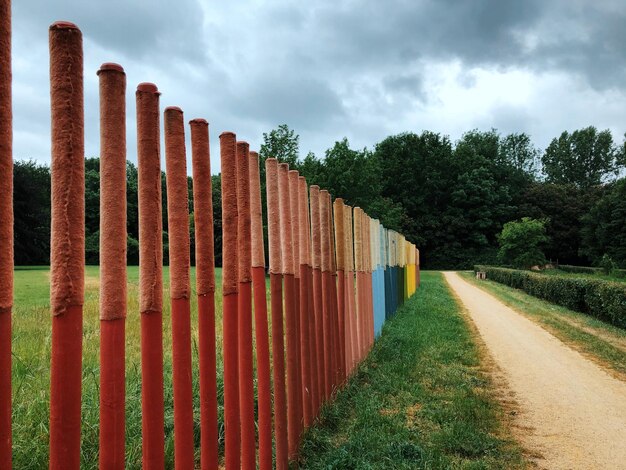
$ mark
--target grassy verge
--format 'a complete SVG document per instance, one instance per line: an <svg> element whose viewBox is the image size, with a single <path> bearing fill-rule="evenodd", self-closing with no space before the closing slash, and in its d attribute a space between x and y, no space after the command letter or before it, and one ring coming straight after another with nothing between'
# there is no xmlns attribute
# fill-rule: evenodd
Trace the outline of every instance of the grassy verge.
<svg viewBox="0 0 626 470"><path fill-rule="evenodd" d="M520 448L512 441L504 423L504 415L490 389L490 382L480 368L479 351L457 304L448 289L441 273L425 272L422 276L422 287L415 297L409 300L394 319L385 325L383 335L376 343L370 355L333 404L325 409L319 425L309 431L304 439L301 467L311 469L367 469L390 468L396 469L435 468L522 468L526 465Z"/></svg>
<svg viewBox="0 0 626 470"><path fill-rule="evenodd" d="M465 279L500 299L504 303L538 323L564 342L568 344L602 365L607 367L620 377L626 378L626 330L609 324L588 315L576 312L529 295L522 291L491 281L477 281L472 272L458 273Z"/></svg>

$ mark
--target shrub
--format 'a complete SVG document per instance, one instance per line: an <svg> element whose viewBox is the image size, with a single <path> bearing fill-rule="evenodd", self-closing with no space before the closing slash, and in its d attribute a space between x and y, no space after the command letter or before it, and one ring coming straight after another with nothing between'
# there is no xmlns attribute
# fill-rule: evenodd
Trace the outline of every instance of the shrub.
<svg viewBox="0 0 626 470"><path fill-rule="evenodd" d="M520 270L478 265L474 270L486 272L488 279L523 291L534 296L579 312L585 313L620 327L626 328L626 285L622 283L581 277L551 276L538 273Z"/></svg>
<svg viewBox="0 0 626 470"><path fill-rule="evenodd" d="M542 265L546 263L546 259L541 247L548 241L545 228L546 220L531 219L527 216L518 221L507 222L504 226L501 233L498 237L500 248L498 255L501 262L508 263L520 268L529 268L535 265Z"/></svg>
<svg viewBox="0 0 626 470"><path fill-rule="evenodd" d="M611 275L616 269L617 271L617 265L614 261L608 254L604 254L600 261L598 265L606 275Z"/></svg>
<svg viewBox="0 0 626 470"><path fill-rule="evenodd" d="M558 269L565 272L581 274L596 274L602 271L600 268L583 266L565 265L558 265Z"/></svg>

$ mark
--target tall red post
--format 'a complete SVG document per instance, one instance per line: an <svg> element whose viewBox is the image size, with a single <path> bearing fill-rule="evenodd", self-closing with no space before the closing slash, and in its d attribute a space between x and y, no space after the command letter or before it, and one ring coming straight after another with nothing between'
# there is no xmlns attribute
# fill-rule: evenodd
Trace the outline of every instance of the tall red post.
<svg viewBox="0 0 626 470"><path fill-rule="evenodd" d="M364 314L362 276L362 235L361 216L362 212L360 208L356 207L353 215L354 237L354 254L356 281L356 305L355 307L357 348L356 363L361 361L363 354L363 322Z"/></svg>
<svg viewBox="0 0 626 470"><path fill-rule="evenodd" d="M52 161L51 168L52 202L51 225L51 286L52 338L50 408L50 469L79 469L80 463L82 356L82 321L83 317L85 244L84 231L84 123L82 34L76 25L66 22L55 22L49 29L50 56Z"/></svg>
<svg viewBox="0 0 626 470"><path fill-rule="evenodd" d="M259 470L268 470L272 469L272 430L270 364L265 273L265 256L263 236L262 206L261 199L259 158L257 152L250 152L250 165L249 170L250 178L251 215L252 267L252 277L254 308L257 367L257 383L259 458Z"/></svg>
<svg viewBox="0 0 626 470"><path fill-rule="evenodd" d="M193 411L190 299L191 294L190 277L190 242L187 173L183 112L179 107L167 107L164 112L164 128L166 163L166 177L169 247L171 315L172 327L174 420L175 468L183 470L194 467Z"/></svg>
<svg viewBox="0 0 626 470"><path fill-rule="evenodd" d="M337 277L336 250L334 233L332 197L328 193L328 225L330 245L329 261L331 275L330 280L331 328L334 352L332 357L334 384L337 389L341 383L341 348L339 336L340 332L339 327L338 300L337 285Z"/></svg>
<svg viewBox="0 0 626 470"><path fill-rule="evenodd" d="M136 90L138 178L140 271L141 358L142 382L142 468L147 469L162 469L164 465L164 414L162 305L163 301L162 268L162 212L160 154L160 129L159 94L156 85L149 83L140 83Z"/></svg>
<svg viewBox="0 0 626 470"><path fill-rule="evenodd" d="M324 358L325 384L325 396L327 400L331 397L334 385L334 374L332 357L335 353L331 328L331 288L330 284L332 280L330 269L330 240L329 215L328 192L321 189L319 198L320 214L321 246L322 297L322 327L324 342L323 354Z"/></svg>
<svg viewBox="0 0 626 470"><path fill-rule="evenodd" d="M343 200L339 198L333 202L334 218L334 229L336 252L337 282L338 328L339 348L340 358L339 365L340 379L342 383L346 377L345 365L346 363L346 356L345 352L346 338L345 330L346 307L345 302L346 296L345 292L346 288L345 261L345 239L344 216L344 207Z"/></svg>
<svg viewBox="0 0 626 470"><path fill-rule="evenodd" d="M222 254L223 268L222 272L223 310L223 347L224 369L224 408L226 443L225 459L227 469L240 469L240 425L238 353L238 220L236 138L235 133L225 132L220 135L221 167L222 215Z"/></svg>
<svg viewBox="0 0 626 470"><path fill-rule="evenodd" d="M355 272L355 264L353 218L353 207L349 207L345 212L346 216L346 223L345 225L347 238L346 243L346 258L348 274L347 285L347 290L348 298L347 302L349 311L350 323L350 345L351 350L349 366L350 373L353 371L357 361L358 351L358 326L356 310Z"/></svg>
<svg viewBox="0 0 626 470"><path fill-rule="evenodd" d="M239 368L239 389L241 432L241 468L248 470L256 468L256 454L254 397L252 327L251 228L249 158L249 145L245 142L237 142L237 196L238 218L238 262L239 266L238 275L239 286L238 305L238 346Z"/></svg>
<svg viewBox="0 0 626 470"><path fill-rule="evenodd" d="M317 365L318 387L318 394L319 400L317 404L317 410L327 398L326 391L326 378L324 356L324 349L325 349L323 329L323 307L324 303L323 298L321 262L322 255L321 238L320 199L320 191L318 186L314 185L309 187L312 239L313 279L314 320L315 352Z"/></svg>
<svg viewBox="0 0 626 470"><path fill-rule="evenodd" d="M287 406L285 388L285 359L283 321L283 299L282 276L283 265L281 247L280 210L280 201L278 177L278 161L274 158L267 158L266 163L266 188L267 194L269 257L270 265L270 291L271 295L273 375L274 383L274 410L276 453L276 469L281 470L286 470L288 466L288 433Z"/></svg>
<svg viewBox="0 0 626 470"><path fill-rule="evenodd" d="M122 67L116 64L104 63L98 72L100 87L100 137L101 141L100 162L100 372L100 407L99 462L100 468L123 469L125 462L125 323L127 310L126 287L126 257L127 243L126 220L126 115L125 105L126 77Z"/></svg>
<svg viewBox="0 0 626 470"><path fill-rule="evenodd" d="M354 300L354 272L352 233L352 207L344 205L343 209L344 221L344 257L345 279L345 321L346 337L345 341L346 357L346 376L350 375L352 370L354 361L355 339L355 333L354 329L355 325L353 304Z"/></svg>
<svg viewBox="0 0 626 470"><path fill-rule="evenodd" d="M300 230L299 194L298 171L294 170L290 170L288 174L290 213L291 218L292 234L293 261L295 301L294 306L295 333L296 337L295 345L296 363L296 375L297 379L296 388L296 423L298 439L298 448L303 428L303 397L302 393L303 389L302 378L302 350L300 316L301 310L300 306L301 302L301 286L302 282L301 278L300 261L300 238L299 234Z"/></svg>
<svg viewBox="0 0 626 470"><path fill-rule="evenodd" d="M309 297L310 281L309 258L310 254L309 243L309 231L307 227L309 223L307 202L306 198L307 186L304 177L299 177L294 192L297 196L298 205L297 209L299 214L298 237L299 241L300 299L299 309L300 331L299 342L301 346L300 356L301 372L301 390L303 418L304 427L308 427L312 424L313 408L313 392L311 376L310 325L310 308Z"/></svg>
<svg viewBox="0 0 626 470"><path fill-rule="evenodd" d="M0 252L0 468L11 469L12 453L11 404L11 315L13 299L13 170L12 143L12 80L11 57L11 0L0 0L0 70L0 244L3 248Z"/></svg>
<svg viewBox="0 0 626 470"><path fill-rule="evenodd" d="M289 459L293 460L297 454L298 446L298 416L297 411L298 395L297 356L297 350L296 346L297 338L295 301L295 285L292 228L288 170L288 164L282 162L278 167L278 183L280 214L281 248L282 268L284 280L284 291L287 373L287 386L288 438Z"/></svg>
<svg viewBox="0 0 626 470"><path fill-rule="evenodd" d="M367 215L364 216L364 245L366 280L367 306L367 348L368 353L372 345L374 338L373 297L372 274L372 269L371 234L372 236L371 229L372 219Z"/></svg>
<svg viewBox="0 0 626 470"><path fill-rule="evenodd" d="M216 376L215 292L214 241L212 191L209 138L209 125L205 119L195 119L190 121L192 154L195 238L196 286L198 301L199 382L200 384L201 470L214 469L218 467L218 426Z"/></svg>

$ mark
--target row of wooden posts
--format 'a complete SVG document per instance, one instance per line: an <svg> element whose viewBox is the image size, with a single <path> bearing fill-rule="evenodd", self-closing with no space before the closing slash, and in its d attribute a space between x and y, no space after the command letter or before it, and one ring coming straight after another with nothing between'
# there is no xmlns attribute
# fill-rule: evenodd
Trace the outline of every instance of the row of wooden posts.
<svg viewBox="0 0 626 470"><path fill-rule="evenodd" d="M220 134L223 266L222 270L225 451L224 462L227 469L284 468L296 457L303 431L314 423L322 405L332 399L370 349L383 324L419 286L419 253L416 247L357 208L353 208L316 186L308 186L304 178L273 157L266 160L267 213L271 323L268 319L259 157L231 132ZM82 355L84 284L84 173L83 56L81 32L73 23L57 22L49 30L52 127L51 315L52 335L50 410L50 469L78 469L80 464ZM190 120L195 232L196 286L198 305L199 370L192 370L190 297L190 240L184 119L182 109L168 106L163 113L167 186L174 409L174 457L176 469L195 469L192 375L198 374L200 387L201 469L218 469L218 420L215 315L214 235L208 124L204 119ZM98 71L100 87L101 178L100 197L100 469L123 469L125 457L125 327L127 310L126 273L126 78L122 66L106 62ZM145 469L164 469L163 311L160 116L158 88L152 83L139 83L136 92L139 213L142 406L142 462ZM10 1L0 1L0 469L11 469L11 416L12 190L10 31Z"/></svg>

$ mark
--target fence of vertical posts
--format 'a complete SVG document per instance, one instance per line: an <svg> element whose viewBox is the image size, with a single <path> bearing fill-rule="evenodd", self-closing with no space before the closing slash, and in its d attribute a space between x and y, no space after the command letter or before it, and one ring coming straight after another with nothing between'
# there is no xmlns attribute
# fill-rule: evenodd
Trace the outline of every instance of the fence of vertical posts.
<svg viewBox="0 0 626 470"><path fill-rule="evenodd" d="M196 469L192 377L199 374L200 400L200 468L216 469L222 458L227 469L285 469L297 456L302 434L315 423L323 405L331 401L369 351L384 324L419 287L419 251L400 234L386 228L359 208L353 208L316 186L308 186L305 178L275 158L265 160L269 246L264 247L259 157L231 131L220 134L223 248L222 293L225 454L218 453L218 414L213 213L208 122L203 119L190 120L195 225L196 293L198 300L198 371L192 368L191 327L190 240L184 117L181 108L167 107L163 114L167 187L174 412L174 460L176 469ZM101 149L100 418L100 468L124 469L125 455L125 322L141 322L142 465L145 469L164 468L164 386L161 175L159 90L153 83L140 83L136 90L137 150L139 170L140 293L139 310L127 317L126 282L126 133L125 72L119 64L105 63L99 69ZM49 29L52 127L51 362L50 425L50 469L78 469L80 464L81 423L82 309L84 298L84 145L82 33L73 23L56 22ZM13 269L10 29L10 1L0 0L0 267L0 469L11 469L11 321ZM268 319L265 255L269 251L269 314Z"/></svg>

